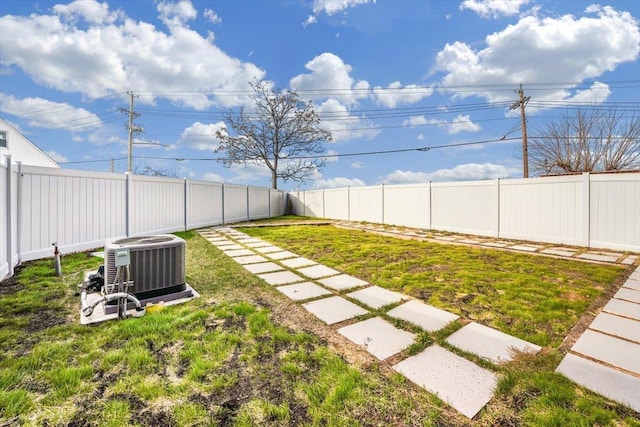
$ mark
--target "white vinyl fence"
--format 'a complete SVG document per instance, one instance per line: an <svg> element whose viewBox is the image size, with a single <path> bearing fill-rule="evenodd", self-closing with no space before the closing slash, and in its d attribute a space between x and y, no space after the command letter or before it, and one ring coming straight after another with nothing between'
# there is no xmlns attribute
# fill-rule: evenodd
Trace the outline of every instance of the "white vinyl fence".
<svg viewBox="0 0 640 427"><path fill-rule="evenodd" d="M374 186L294 192L288 194L296 214L333 219L368 222L448 231L503 238L640 252L640 173L589 174L523 179Z"/></svg>
<svg viewBox="0 0 640 427"><path fill-rule="evenodd" d="M23 261L53 256L52 243L56 242L63 253L79 251L101 247L108 238L172 232L283 215L287 196L281 191L266 188L179 179L46 168L14 164L9 157L0 160L0 279L12 274L14 266Z"/></svg>

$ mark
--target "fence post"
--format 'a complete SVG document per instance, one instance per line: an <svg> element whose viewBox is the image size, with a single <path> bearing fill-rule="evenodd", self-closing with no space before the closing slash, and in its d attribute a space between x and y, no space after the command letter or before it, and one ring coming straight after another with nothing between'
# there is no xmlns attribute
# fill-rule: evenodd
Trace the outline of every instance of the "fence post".
<svg viewBox="0 0 640 427"><path fill-rule="evenodd" d="M582 209L582 243L584 247L590 247L590 173L585 171L582 175L582 202L583 200Z"/></svg>
<svg viewBox="0 0 640 427"><path fill-rule="evenodd" d="M17 182L16 207L16 212L17 216L16 221L16 248L18 259L18 264L22 263L21 251L22 251L21 245L22 235L22 223L23 219L22 212L22 187L23 183L22 170L22 162L17 162L18 166Z"/></svg>
<svg viewBox="0 0 640 427"><path fill-rule="evenodd" d="M269 188L267 193L268 203L268 218L270 218L272 217L271 210L271 188Z"/></svg>
<svg viewBox="0 0 640 427"><path fill-rule="evenodd" d="M246 188L246 199L247 211L246 209L247 215L247 221L249 221L251 220L250 213L250 194L249 185L247 185Z"/></svg>
<svg viewBox="0 0 640 427"><path fill-rule="evenodd" d="M225 190L224 181L221 185L221 203L222 221L222 225L226 224L225 223Z"/></svg>
<svg viewBox="0 0 640 427"><path fill-rule="evenodd" d="M184 231L188 230L188 199L189 194L188 193L189 187L189 183L188 178L185 177L184 180Z"/></svg>
<svg viewBox="0 0 640 427"><path fill-rule="evenodd" d="M12 239L12 185L11 181L12 175L12 165L11 156L7 154L6 159L7 166L6 173L6 227L7 231L6 246L8 266L8 276L10 277L14 275L13 262Z"/></svg>
<svg viewBox="0 0 640 427"><path fill-rule="evenodd" d="M124 173L126 177L125 186L125 232L127 237L131 237L131 221L132 199L132 172L128 171Z"/></svg>

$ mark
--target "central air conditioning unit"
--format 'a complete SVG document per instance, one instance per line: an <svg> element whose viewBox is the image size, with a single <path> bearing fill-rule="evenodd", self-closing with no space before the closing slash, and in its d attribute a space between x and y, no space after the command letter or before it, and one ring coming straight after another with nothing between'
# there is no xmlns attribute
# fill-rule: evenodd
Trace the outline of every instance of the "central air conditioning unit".
<svg viewBox="0 0 640 427"><path fill-rule="evenodd" d="M187 286L185 280L185 240L173 235L154 235L124 238L110 239L105 242L105 285L110 286L116 279L116 251L125 248L129 249L131 278L133 285L127 290L136 296L140 301L147 300L147 302L165 301L192 295L190 287L186 296ZM174 298L166 298L171 294L175 294Z"/></svg>

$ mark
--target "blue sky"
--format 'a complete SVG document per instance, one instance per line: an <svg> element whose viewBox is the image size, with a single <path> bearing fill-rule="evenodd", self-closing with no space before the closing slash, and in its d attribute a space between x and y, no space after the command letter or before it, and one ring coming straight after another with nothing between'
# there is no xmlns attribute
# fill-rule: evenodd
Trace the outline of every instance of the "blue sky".
<svg viewBox="0 0 640 427"><path fill-rule="evenodd" d="M222 112L250 103L250 82L255 78L270 81L274 88L295 89L303 99L312 100L333 140L326 144L327 166L302 186L291 182L278 184L281 189L333 187L522 177L520 117L508 108L516 99L520 83L531 100L527 106L529 135L582 103L637 107L640 96L640 2L636 0L609 1L598 4L575 0L538 1L534 0L223 0L163 1L141 0L56 2L20 0L0 1L0 115L66 168L109 171L112 157L116 173L127 169L127 118L119 109L129 107L128 90L135 94L136 123L144 128L133 147L134 169L152 168L195 179L270 186L270 173L257 165L226 167L217 162L215 131L223 126Z"/></svg>

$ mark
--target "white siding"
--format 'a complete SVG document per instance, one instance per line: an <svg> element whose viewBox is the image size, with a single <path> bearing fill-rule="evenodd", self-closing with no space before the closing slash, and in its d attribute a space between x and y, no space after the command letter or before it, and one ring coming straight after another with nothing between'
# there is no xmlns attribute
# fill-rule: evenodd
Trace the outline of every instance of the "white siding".
<svg viewBox="0 0 640 427"><path fill-rule="evenodd" d="M24 165L36 166L54 168L61 168L58 164L41 150L26 138L16 129L7 122L0 118L0 131L7 132L7 148L0 147L0 156L12 156L12 162L20 162Z"/></svg>

